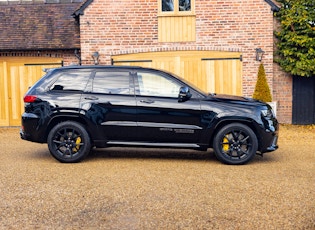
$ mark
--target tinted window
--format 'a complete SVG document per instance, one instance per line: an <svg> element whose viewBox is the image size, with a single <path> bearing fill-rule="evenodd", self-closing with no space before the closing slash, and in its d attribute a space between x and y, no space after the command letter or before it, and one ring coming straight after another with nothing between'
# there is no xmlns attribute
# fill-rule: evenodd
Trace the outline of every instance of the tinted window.
<svg viewBox="0 0 315 230"><path fill-rule="evenodd" d="M162 6L162 12L167 12L165 11L171 12L169 11L174 12L174 8L176 12L176 7L178 10L179 11L191 11L191 0L176 0L178 1L170 0L161 0ZM175 3L175 8L174 6Z"/></svg>
<svg viewBox="0 0 315 230"><path fill-rule="evenodd" d="M174 7L173 0L162 0L162 11L174 11Z"/></svg>
<svg viewBox="0 0 315 230"><path fill-rule="evenodd" d="M96 72L93 83L93 91L94 93L115 94L130 94L130 85L129 83L130 79L129 72Z"/></svg>
<svg viewBox="0 0 315 230"><path fill-rule="evenodd" d="M90 73L90 71L82 71L76 70L76 72L62 72L55 83L49 88L52 90L71 90L82 91L84 90L89 79Z"/></svg>
<svg viewBox="0 0 315 230"><path fill-rule="evenodd" d="M162 75L158 75L154 73L139 72L137 75L137 78L139 86L139 94L142 96L152 96L171 97L175 97L177 98L179 93L180 85L172 79Z"/></svg>
<svg viewBox="0 0 315 230"><path fill-rule="evenodd" d="M191 4L190 0L179 0L179 11L190 11L191 9Z"/></svg>

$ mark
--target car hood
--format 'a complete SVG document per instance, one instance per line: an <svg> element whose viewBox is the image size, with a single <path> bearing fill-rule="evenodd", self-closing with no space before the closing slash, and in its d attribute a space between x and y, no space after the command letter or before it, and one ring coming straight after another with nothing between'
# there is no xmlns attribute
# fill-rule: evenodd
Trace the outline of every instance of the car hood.
<svg viewBox="0 0 315 230"><path fill-rule="evenodd" d="M219 94L209 94L207 98L209 100L213 100L217 101L228 102L242 104L265 105L265 103L255 99L247 97L237 96L233 95Z"/></svg>

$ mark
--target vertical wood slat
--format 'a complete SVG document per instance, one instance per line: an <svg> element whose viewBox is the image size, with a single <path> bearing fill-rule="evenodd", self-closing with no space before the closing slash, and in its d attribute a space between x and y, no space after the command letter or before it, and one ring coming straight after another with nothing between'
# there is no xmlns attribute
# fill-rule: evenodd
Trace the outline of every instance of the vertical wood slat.
<svg viewBox="0 0 315 230"><path fill-rule="evenodd" d="M196 39L196 18L193 14L189 16L160 16L158 19L158 38L159 42L176 42L191 41L195 41Z"/></svg>
<svg viewBox="0 0 315 230"><path fill-rule="evenodd" d="M9 115L8 96L8 89L7 84L8 86L7 79L7 62L1 62L0 60L0 126L9 126Z"/></svg>
<svg viewBox="0 0 315 230"><path fill-rule="evenodd" d="M9 86L10 84L9 91L9 104L12 106L9 106L10 121L10 125L14 125L13 126L20 124L18 122L19 118L17 114L22 114L21 111L19 104L20 106L20 91L19 93L20 83L19 81L20 77L20 71L18 67L14 66L9 66L10 75L9 78Z"/></svg>
<svg viewBox="0 0 315 230"><path fill-rule="evenodd" d="M213 92L221 94L229 94L242 96L242 64L240 60L210 60L206 62L206 67L207 79L209 79L207 86L207 90L210 92Z"/></svg>

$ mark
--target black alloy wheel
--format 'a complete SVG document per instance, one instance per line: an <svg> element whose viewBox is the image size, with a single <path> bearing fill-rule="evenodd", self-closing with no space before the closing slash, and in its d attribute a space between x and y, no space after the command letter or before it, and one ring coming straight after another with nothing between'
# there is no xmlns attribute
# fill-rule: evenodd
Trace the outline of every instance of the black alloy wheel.
<svg viewBox="0 0 315 230"><path fill-rule="evenodd" d="M48 147L52 156L59 161L63 163L74 163L82 161L89 153L91 148L90 138L87 132L81 124L76 122L71 121L67 121L58 124L51 130L48 136Z"/></svg>
<svg viewBox="0 0 315 230"><path fill-rule="evenodd" d="M216 157L222 162L226 164L236 165L248 163L255 155L257 151L258 147L258 143L257 138L255 134L252 129L245 125L238 123L233 123L228 125L227 125L220 129L216 135L213 142L213 147Z"/></svg>

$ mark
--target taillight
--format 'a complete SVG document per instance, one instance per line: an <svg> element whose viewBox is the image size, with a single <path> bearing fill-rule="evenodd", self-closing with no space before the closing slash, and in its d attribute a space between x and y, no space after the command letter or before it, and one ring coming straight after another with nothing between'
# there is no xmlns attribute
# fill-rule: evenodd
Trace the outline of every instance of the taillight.
<svg viewBox="0 0 315 230"><path fill-rule="evenodd" d="M30 95L26 95L24 98L24 102L27 103L31 103L36 101L37 97L38 96Z"/></svg>

